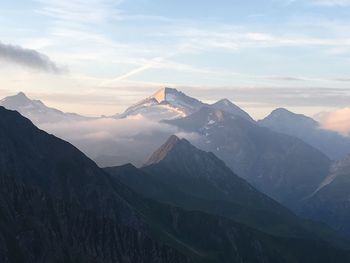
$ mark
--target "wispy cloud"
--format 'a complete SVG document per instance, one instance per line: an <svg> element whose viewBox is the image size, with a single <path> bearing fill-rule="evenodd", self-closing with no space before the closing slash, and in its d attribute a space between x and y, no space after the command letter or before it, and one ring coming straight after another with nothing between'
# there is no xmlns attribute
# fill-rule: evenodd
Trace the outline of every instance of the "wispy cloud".
<svg viewBox="0 0 350 263"><path fill-rule="evenodd" d="M324 128L336 131L345 135L350 135L350 108L343 108L331 112L327 112L323 113L318 116L322 125Z"/></svg>
<svg viewBox="0 0 350 263"><path fill-rule="evenodd" d="M350 38L346 37L332 38L307 36L300 34L296 34L290 35L286 34L278 35L270 33L255 31L250 32L245 29L221 25L214 29L188 28L187 29L179 28L175 31L171 32L164 32L162 36L171 35L180 39L184 42L187 42L187 47L196 50L206 50L216 48L236 51L241 49L250 48L262 48L285 47L308 47L312 46L337 47L344 47L349 49L350 42Z"/></svg>
<svg viewBox="0 0 350 263"><path fill-rule="evenodd" d="M194 138L199 135L192 133L184 133L175 127L163 123L155 122L138 115L123 119L102 118L94 120L77 122L73 125L67 122L55 123L49 123L40 125L41 128L62 138L70 142L76 146L90 157L101 161L112 158L114 162L108 165L115 165L130 162L138 166L144 164L150 154L158 148L170 135L175 134L187 138Z"/></svg>
<svg viewBox="0 0 350 263"><path fill-rule="evenodd" d="M206 101L218 100L225 97L240 104L250 103L249 104L255 103L256 108L269 106L302 107L319 107L330 108L345 107L349 106L350 96L350 91L346 88L330 88L308 87L309 88L292 86L288 87L272 87L266 86L256 87L242 86L240 87L209 87L205 88L201 87L183 87L184 90L190 90L192 95Z"/></svg>
<svg viewBox="0 0 350 263"><path fill-rule="evenodd" d="M313 4L323 6L350 6L350 0L312 0Z"/></svg>
<svg viewBox="0 0 350 263"><path fill-rule="evenodd" d="M269 76L257 77L259 78L268 80L279 81L305 81L306 79L302 77L286 76L279 76L275 75L277 76Z"/></svg>
<svg viewBox="0 0 350 263"><path fill-rule="evenodd" d="M57 20L73 22L82 23L92 23L101 22L118 13L118 10L114 7L122 2L122 0L57 0L36 0L44 6L37 11L40 13L53 18Z"/></svg>
<svg viewBox="0 0 350 263"><path fill-rule="evenodd" d="M22 66L32 69L43 71L48 73L59 74L66 72L66 69L61 68L46 55L32 49L28 49L18 46L14 45L6 44L0 42L0 60L10 63L16 64Z"/></svg>
<svg viewBox="0 0 350 263"><path fill-rule="evenodd" d="M344 77L342 78L338 78L332 79L335 81L346 82L350 82L350 77Z"/></svg>
<svg viewBox="0 0 350 263"><path fill-rule="evenodd" d="M155 66L163 61L167 57L157 57L153 59L145 62L144 64L137 68L132 70L113 79L106 81L102 82L101 85L104 85L125 80L135 75L143 72Z"/></svg>

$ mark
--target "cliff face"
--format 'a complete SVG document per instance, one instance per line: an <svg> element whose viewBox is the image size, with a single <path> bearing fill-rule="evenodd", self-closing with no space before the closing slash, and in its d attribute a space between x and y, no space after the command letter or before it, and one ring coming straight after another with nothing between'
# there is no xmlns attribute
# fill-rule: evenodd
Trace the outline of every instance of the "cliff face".
<svg viewBox="0 0 350 263"><path fill-rule="evenodd" d="M153 238L148 234L147 225L133 206L118 193L116 183L112 184L108 175L99 168L89 159L72 145L42 131L37 128L29 121L16 112L6 110L0 106L0 240L1 244L0 251L1 262L146 262L187 262L184 256ZM124 186L118 186L120 190Z"/></svg>
<svg viewBox="0 0 350 263"><path fill-rule="evenodd" d="M120 262L151 263L155 262L164 263L181 263L190 261L174 249L153 240L141 232L129 227L118 224L113 220L97 216L93 213L82 209L77 205L53 198L35 189L29 188L18 182L12 177L0 176L0 261L5 263L10 262L89 262L113 263Z"/></svg>

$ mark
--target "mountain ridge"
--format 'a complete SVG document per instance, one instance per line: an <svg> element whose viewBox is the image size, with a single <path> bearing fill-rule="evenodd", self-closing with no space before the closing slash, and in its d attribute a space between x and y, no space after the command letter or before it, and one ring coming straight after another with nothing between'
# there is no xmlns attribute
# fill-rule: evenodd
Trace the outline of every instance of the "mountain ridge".
<svg viewBox="0 0 350 263"><path fill-rule="evenodd" d="M92 119L75 113L67 113L54 108L49 107L45 105L42 101L38 100L31 100L24 92L20 92L15 95L6 97L0 100L0 105L10 110L16 110L36 124L49 123L64 121L68 121L71 122Z"/></svg>
<svg viewBox="0 0 350 263"><path fill-rule="evenodd" d="M116 118L124 118L131 115L141 114L142 115L155 120L173 119L185 117L198 111L203 107L211 107L215 109L227 111L232 114L240 116L250 121L255 122L249 115L249 114L227 99L222 99L212 104L204 103L197 99L189 96L182 92L176 89L167 87L159 90L152 95L127 108L122 114L115 115Z"/></svg>
<svg viewBox="0 0 350 263"><path fill-rule="evenodd" d="M150 157L154 160L140 170L130 164L119 167L104 168L105 170L114 177L119 179L139 194L157 201L177 206L189 210L200 211L232 219L235 221L271 234L293 237L310 237L316 234L320 229L324 230L328 228L318 226L299 219L292 212L265 195L259 192L232 172L226 165L213 154L197 149L186 140L172 135L152 156L161 154L161 158ZM337 236L330 229L328 234L319 236L327 239L331 236Z"/></svg>
<svg viewBox="0 0 350 263"><path fill-rule="evenodd" d="M274 132L242 118L231 114L227 112L215 110L209 107L203 107L201 110L187 117L180 119L166 121L166 123L176 126L185 132L194 132L200 135L199 139L191 141L195 146L205 151L212 152L227 164L231 169L258 189L273 198L291 207L297 204L300 200L313 192L327 175L330 164L329 158L316 149L297 138L290 136Z"/></svg>
<svg viewBox="0 0 350 263"><path fill-rule="evenodd" d="M315 120L302 114L297 114L282 108L280 108L273 111L265 118L258 121L259 125L270 129L277 132L296 137L311 145L326 154L330 158L334 160L343 159L346 155L350 154L350 138L329 130L323 129L319 123Z"/></svg>
<svg viewBox="0 0 350 263"><path fill-rule="evenodd" d="M338 262L347 262L350 255L346 250L333 246L317 237L303 241L299 238L284 238L267 234L258 230L219 216L198 211L191 211L154 201L141 196L117 179L107 174L77 149L70 144L40 130L17 112L0 107L0 144L3 148L0 152L0 187L8 192L0 191L0 245L1 255L9 255L2 247L10 248L12 257L14 252L23 254L28 262L38 262L35 257L31 260L33 254L39 256L40 262L48 262L41 256L53 251L57 253L54 261L72 258L72 262L86 261L93 257L98 257L91 262L115 262L148 263L152 262L167 263L181 263L191 261L197 262L226 263L234 261L269 262L279 262L294 263L293 251L298 251L297 258L300 262ZM18 183L12 184L11 179L18 180L27 187L37 189L43 194L25 190L23 195L18 189L22 188ZM209 166L215 156L204 154L208 157L205 162ZM186 171L197 170L192 161ZM241 183L242 179L234 177Z"/></svg>
<svg viewBox="0 0 350 263"><path fill-rule="evenodd" d="M116 116L118 118L124 118L128 116L140 114L152 119L160 120L163 118L169 119L170 118L176 118L186 116L192 113L197 110L205 104L194 98L190 97L178 90L171 88L166 87L159 90L152 95L129 107L123 113Z"/></svg>

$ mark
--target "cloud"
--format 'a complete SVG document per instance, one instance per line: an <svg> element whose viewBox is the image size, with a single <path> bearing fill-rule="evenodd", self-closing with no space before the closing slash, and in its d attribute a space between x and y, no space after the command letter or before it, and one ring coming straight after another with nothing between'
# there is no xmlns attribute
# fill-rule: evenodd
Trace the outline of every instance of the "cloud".
<svg viewBox="0 0 350 263"><path fill-rule="evenodd" d="M288 87L283 87L279 86L263 86L219 87L177 87L193 96L201 99L205 101L215 101L223 98L227 98L241 105L246 104L255 105L256 108L271 106L294 107L346 107L349 105L350 97L349 88L326 88L298 86L292 85Z"/></svg>
<svg viewBox="0 0 350 263"><path fill-rule="evenodd" d="M119 12L114 8L122 2L122 0L60 0L59 0L36 0L43 6L37 11L42 14L53 18L59 21L64 21L73 22L81 24L102 22Z"/></svg>
<svg viewBox="0 0 350 263"><path fill-rule="evenodd" d="M346 82L350 82L350 78L349 77L346 77L342 78L338 78L332 79L335 81Z"/></svg>
<svg viewBox="0 0 350 263"><path fill-rule="evenodd" d="M336 110L332 112L326 112L318 115L318 119L319 119L322 126L324 128L336 131L342 134L346 135L350 135L350 108L349 107Z"/></svg>
<svg viewBox="0 0 350 263"><path fill-rule="evenodd" d="M49 73L60 74L66 71L59 67L47 56L35 50L31 49L26 49L19 46L6 44L0 42L0 61L4 61L26 67L32 69L43 71Z"/></svg>
<svg viewBox="0 0 350 263"><path fill-rule="evenodd" d="M81 150L91 158L98 161L101 166L121 165L127 163L133 163L134 165L141 166L155 150L167 140L170 135L175 134L183 138L192 139L196 138L196 134L182 132L175 127L164 123L155 122L145 118L140 115L136 115L128 118L122 119L105 118L76 122L73 124L66 122L39 124L40 128L61 138L68 141Z"/></svg>
<svg viewBox="0 0 350 263"><path fill-rule="evenodd" d="M305 81L306 79L301 77L287 76L279 76L275 75L277 76L267 76L259 77L259 78L268 80L283 81Z"/></svg>
<svg viewBox="0 0 350 263"><path fill-rule="evenodd" d="M350 6L350 0L314 0L313 3L313 4L323 6Z"/></svg>

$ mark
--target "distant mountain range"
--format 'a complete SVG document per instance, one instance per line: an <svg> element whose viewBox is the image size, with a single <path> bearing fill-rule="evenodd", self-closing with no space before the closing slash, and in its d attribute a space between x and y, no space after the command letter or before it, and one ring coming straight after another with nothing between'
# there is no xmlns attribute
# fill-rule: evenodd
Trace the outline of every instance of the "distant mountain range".
<svg viewBox="0 0 350 263"><path fill-rule="evenodd" d="M13 96L9 96L1 100L0 101L0 106L7 108L5 109L15 110L19 112L24 116L28 118L32 121L37 124L44 123L50 123L70 121L70 122L86 120L90 118L73 113L65 113L61 111L47 106L39 100L32 100L27 97L23 92L19 92L19 93Z"/></svg>
<svg viewBox="0 0 350 263"><path fill-rule="evenodd" d="M115 116L119 118L124 118L130 116L140 114L148 118L157 120L177 118L186 116L196 111L201 108L205 104L198 100L190 97L181 92L180 92L175 89L165 88L158 91L151 96L141 101L130 107L123 113Z"/></svg>
<svg viewBox="0 0 350 263"><path fill-rule="evenodd" d="M75 114L67 113L45 106L42 102L29 99L25 94L21 93L1 100L0 104L7 108L16 110L30 119L36 124L45 127L44 123L50 123L50 133L55 133L55 123L70 123L64 127L71 128L76 135L70 142L82 149L101 166L111 166L118 165L132 161L138 165L145 163L148 155L169 136L175 132L188 138L189 142L202 150L212 152L223 161L232 171L252 184L255 188L296 211L301 213L306 205L304 201L319 195L324 184L332 175L332 161L344 158L350 151L350 139L331 131L321 129L319 123L309 117L291 112L285 109L277 109L264 119L256 122L244 111L227 99L223 99L213 104L206 104L175 89L164 88L149 97L130 107L124 113L109 118L116 121L116 127L110 130L118 129L119 121L128 120L129 117L140 115L142 119L137 131L127 136L123 141L119 140L118 135L109 134L101 139L100 134L105 134L104 127L105 123L94 123L99 118L88 118ZM88 129L86 134L81 134L78 124L82 119L85 123L82 128L91 126L98 127L97 131ZM143 130L143 123L157 123L158 130ZM128 125L128 121L123 121L122 125ZM309 215L314 219L318 217ZM316 209L316 204L312 206Z"/></svg>
<svg viewBox="0 0 350 263"><path fill-rule="evenodd" d="M350 154L350 138L329 130L322 129L318 122L311 118L301 114L296 114L282 108L274 110L269 116L258 122L260 126L266 127L272 130L299 138L323 152L330 158L334 160L338 160L343 158Z"/></svg>
<svg viewBox="0 0 350 263"><path fill-rule="evenodd" d="M315 190L328 174L328 170L331 162L324 154L297 138L274 132L242 118L220 110L204 107L199 111L189 116L184 118L166 121L166 123L174 125L182 129L187 132L196 132L202 136L198 139L192 141L198 148L212 152L226 163L232 170L252 184L261 191L290 207L297 203Z"/></svg>
<svg viewBox="0 0 350 263"><path fill-rule="evenodd" d="M189 210L182 207L164 203L149 198L121 180L119 172L109 175L99 168L82 153L70 144L40 130L18 113L0 107L0 189L0 253L2 262L98 262L163 263L211 262L215 263L242 262L308 262L350 262L350 253L346 248L348 244L325 227L315 224L305 225L304 221L299 219L282 206L256 190L229 170L224 163L212 154L201 151L192 146L186 141L173 137L158 151L154 154L148 166L141 170L128 166L123 169L123 177L128 178L135 178L135 173L148 173L153 170L157 179L162 175L156 172L158 168L179 173L178 186L169 182L172 189L176 192L181 192L180 181L185 180L190 183L193 177L202 181L201 185L212 188L215 194L206 197L200 188L192 194L194 198L209 200L221 196L228 207L244 206L249 211L259 207L262 214L267 213L271 216L267 223L273 231L262 230L264 217L261 218L260 228L238 222L231 217L221 216L216 213L195 208ZM281 231L274 224L278 224L281 217L287 230ZM256 218L247 218L247 222L259 221L259 213L255 213Z"/></svg>
<svg viewBox="0 0 350 263"><path fill-rule="evenodd" d="M226 110L232 114L237 115L252 121L254 120L248 114L228 100L224 99L210 105L202 102L183 93L173 88L164 88L161 89L151 96L141 101L130 107L123 113L119 115L114 115L118 118L124 118L130 116L139 114L147 118L154 120L159 120L174 119L189 116L189 115L198 111L204 106L213 107L211 108Z"/></svg>

